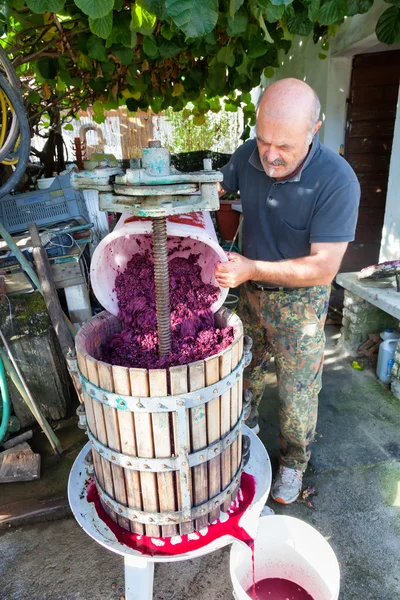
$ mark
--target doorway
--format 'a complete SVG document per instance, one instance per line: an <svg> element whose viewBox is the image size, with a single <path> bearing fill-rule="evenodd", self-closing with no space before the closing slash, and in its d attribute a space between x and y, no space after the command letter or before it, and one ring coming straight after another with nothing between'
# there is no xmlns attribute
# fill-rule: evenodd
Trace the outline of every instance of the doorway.
<svg viewBox="0 0 400 600"><path fill-rule="evenodd" d="M378 262L380 249L385 210L388 179L400 79L400 50L356 55L353 59L347 118L344 155L356 173L361 185L361 201L355 241L350 244L343 261L341 271L358 271L364 267Z"/></svg>

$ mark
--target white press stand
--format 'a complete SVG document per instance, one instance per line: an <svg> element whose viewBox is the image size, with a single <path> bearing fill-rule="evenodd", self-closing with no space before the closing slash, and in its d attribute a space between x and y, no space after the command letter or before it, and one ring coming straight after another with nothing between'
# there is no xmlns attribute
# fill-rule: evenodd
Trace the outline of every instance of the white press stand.
<svg viewBox="0 0 400 600"><path fill-rule="evenodd" d="M85 458L91 447L88 442L76 459L71 471L68 484L68 495L71 509L76 519L85 532L97 542L109 550L123 556L125 568L125 600L153 600L154 562L175 562L198 558L232 543L237 540L230 535L226 535L196 550L179 555L161 556L147 556L120 543L106 525L98 516L93 503L86 502L86 481L92 476L91 467L85 463ZM251 440L251 448L249 461L245 468L246 472L254 476L256 483L256 492L252 503L243 515L239 523L252 537L256 536L258 521L261 512L269 494L272 474L268 453L260 440L247 426L243 425L243 433L249 436Z"/></svg>

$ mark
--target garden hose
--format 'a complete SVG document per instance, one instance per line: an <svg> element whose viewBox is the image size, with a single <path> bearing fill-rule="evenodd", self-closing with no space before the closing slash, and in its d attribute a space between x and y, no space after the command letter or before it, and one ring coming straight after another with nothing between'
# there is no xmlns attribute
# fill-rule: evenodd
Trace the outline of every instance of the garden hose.
<svg viewBox="0 0 400 600"><path fill-rule="evenodd" d="M0 426L0 443L3 441L6 435L10 418L11 408L10 400L8 392L6 377L4 366L2 359L0 357L0 388L2 404L2 412Z"/></svg>

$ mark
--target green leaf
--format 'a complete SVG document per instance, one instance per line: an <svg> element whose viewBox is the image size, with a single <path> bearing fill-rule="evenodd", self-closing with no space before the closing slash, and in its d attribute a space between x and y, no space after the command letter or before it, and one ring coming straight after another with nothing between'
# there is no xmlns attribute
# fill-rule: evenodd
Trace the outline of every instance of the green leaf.
<svg viewBox="0 0 400 600"><path fill-rule="evenodd" d="M318 20L321 25L331 25L340 21L343 20L346 15L347 11L347 4L346 0L322 0L320 8L318 15Z"/></svg>
<svg viewBox="0 0 400 600"><path fill-rule="evenodd" d="M174 33L168 25L164 23L161 27L160 34L161 32L161 36L167 40L171 40L174 36Z"/></svg>
<svg viewBox="0 0 400 600"><path fill-rule="evenodd" d="M283 5L287 6L291 4L292 4L293 0L271 0L271 3L274 5L279 5L283 4Z"/></svg>
<svg viewBox="0 0 400 600"><path fill-rule="evenodd" d="M263 12L266 18L269 23L274 23L282 18L284 14L285 10L285 4L275 5L269 0L265 1L267 2L263 2Z"/></svg>
<svg viewBox="0 0 400 600"><path fill-rule="evenodd" d="M376 34L379 41L386 44L400 43L400 9L395 6L392 6L381 15L376 26Z"/></svg>
<svg viewBox="0 0 400 600"><path fill-rule="evenodd" d="M90 70L92 67L92 62L90 58L85 54L81 52L80 51L77 55L77 64L80 69L85 70Z"/></svg>
<svg viewBox="0 0 400 600"><path fill-rule="evenodd" d="M231 67L233 66L235 62L234 49L232 45L228 44L228 45L220 49L220 50L217 55L217 60L221 63L226 64Z"/></svg>
<svg viewBox="0 0 400 600"><path fill-rule="evenodd" d="M144 35L150 35L153 31L155 27L157 18L156 15L148 10L147 6L143 0L137 0L135 4L132 6L131 13L131 29L135 31Z"/></svg>
<svg viewBox="0 0 400 600"><path fill-rule="evenodd" d="M247 27L248 23L248 14L245 8L241 8L236 14L233 20L229 15L227 21L227 27L226 31L229 37L235 37L240 35L246 32Z"/></svg>
<svg viewBox="0 0 400 600"><path fill-rule="evenodd" d="M4 27L5 31L5 27L8 23L9 19L11 15L11 8L9 4L6 0L0 0L0 25L1 23Z"/></svg>
<svg viewBox="0 0 400 600"><path fill-rule="evenodd" d="M63 129L67 131L74 131L74 128L72 124L66 124Z"/></svg>
<svg viewBox="0 0 400 600"><path fill-rule="evenodd" d="M155 114L158 114L161 110L163 100L161 97L157 97L152 100L150 105L152 110Z"/></svg>
<svg viewBox="0 0 400 600"><path fill-rule="evenodd" d="M274 75L274 71L273 67L269 66L264 69L263 73L266 78L272 78Z"/></svg>
<svg viewBox="0 0 400 600"><path fill-rule="evenodd" d="M170 41L159 38L158 48L161 58L171 58L175 56L185 49L185 46L179 45L172 41Z"/></svg>
<svg viewBox="0 0 400 600"><path fill-rule="evenodd" d="M143 4L146 5L147 9L152 13L156 15L160 20L165 20L167 16L166 14L165 5L165 0L144 0Z"/></svg>
<svg viewBox="0 0 400 600"><path fill-rule="evenodd" d="M114 5L114 0L74 0L76 5L87 15L93 19L100 18L105 16L113 9Z"/></svg>
<svg viewBox="0 0 400 600"><path fill-rule="evenodd" d="M217 62L215 58L210 62L208 71L207 84L210 88L213 93L217 94L222 92L226 82L226 66L222 64Z"/></svg>
<svg viewBox="0 0 400 600"><path fill-rule="evenodd" d="M100 64L101 70L102 68L103 75L106 79L111 77L115 70L115 65L113 61L110 60L105 62L101 62Z"/></svg>
<svg viewBox="0 0 400 600"><path fill-rule="evenodd" d="M27 98L28 98L28 102L31 104L39 104L41 101L41 96L36 92L32 90L33 91L30 91Z"/></svg>
<svg viewBox="0 0 400 600"><path fill-rule="evenodd" d="M106 47L109 48L113 44L118 43L123 45L127 47L131 47L132 37L128 18L126 12L114 15L114 21L112 29L106 43ZM136 38L135 43L136 45Z"/></svg>
<svg viewBox="0 0 400 600"><path fill-rule="evenodd" d="M150 58L154 59L159 56L159 52L158 47L155 39L154 36L145 36L143 40L143 52Z"/></svg>
<svg viewBox="0 0 400 600"><path fill-rule="evenodd" d="M41 57L37 62L38 71L43 78L46 79L54 80L57 74L58 70L58 63L56 59L49 57Z"/></svg>
<svg viewBox="0 0 400 600"><path fill-rule="evenodd" d="M46 11L55 12L59 12L63 9L65 0L26 0L27 6L35 13L41 14Z"/></svg>
<svg viewBox="0 0 400 600"><path fill-rule="evenodd" d="M218 0L165 0L165 5L168 16L172 18L176 26L182 30L186 38L195 38L203 36L213 30L217 23L218 17Z"/></svg>
<svg viewBox="0 0 400 600"><path fill-rule="evenodd" d="M9 5L17 10L22 10L25 4L25 0L9 0Z"/></svg>
<svg viewBox="0 0 400 600"><path fill-rule="evenodd" d="M262 34L260 32L255 36L250 37L246 44L247 56L250 58L257 58L264 55L269 51L270 45L265 42Z"/></svg>
<svg viewBox="0 0 400 600"><path fill-rule="evenodd" d="M308 16L311 21L316 21L318 17L320 6L320 0L307 0L302 3L306 5L308 12Z"/></svg>
<svg viewBox="0 0 400 600"><path fill-rule="evenodd" d="M98 18L93 19L89 16L89 26L92 33L104 39L108 38L112 30L113 18L113 11L111 10L106 16Z"/></svg>
<svg viewBox="0 0 400 600"><path fill-rule="evenodd" d="M243 54L243 59L241 63L236 69L236 70L239 74L240 75L250 79L252 75L252 70L255 62L248 58L247 54Z"/></svg>
<svg viewBox="0 0 400 600"><path fill-rule="evenodd" d="M357 14L363 14L369 11L373 4L374 0L347 0L348 7L347 16L353 16ZM396 3L393 0L392 4Z"/></svg>
<svg viewBox="0 0 400 600"><path fill-rule="evenodd" d="M259 24L264 33L264 40L269 43L273 44L274 42L267 28L263 17L261 13L258 20L259 22Z"/></svg>
<svg viewBox="0 0 400 600"><path fill-rule="evenodd" d="M117 11L121 11L123 8L124 0L114 0L114 10Z"/></svg>
<svg viewBox="0 0 400 600"><path fill-rule="evenodd" d="M132 62L134 58L134 54L132 49L128 48L121 48L117 49L111 48L111 51L117 56L119 60L121 65L128 65Z"/></svg>
<svg viewBox="0 0 400 600"><path fill-rule="evenodd" d="M303 7L297 11L294 17L290 17L287 22L288 31L292 34L297 34L303 36L308 36L311 32L314 26L313 22L308 18L308 11Z"/></svg>
<svg viewBox="0 0 400 600"><path fill-rule="evenodd" d="M107 54L104 42L101 39L94 35L92 35L87 42L87 48L89 57L101 61L107 61Z"/></svg>
<svg viewBox="0 0 400 600"><path fill-rule="evenodd" d="M102 115L93 115L93 120L96 122L94 123L100 124L104 123L106 119L106 117L103 113Z"/></svg>
<svg viewBox="0 0 400 600"><path fill-rule="evenodd" d="M233 19L237 11L240 9L244 2L244 0L229 0L229 14L232 19Z"/></svg>

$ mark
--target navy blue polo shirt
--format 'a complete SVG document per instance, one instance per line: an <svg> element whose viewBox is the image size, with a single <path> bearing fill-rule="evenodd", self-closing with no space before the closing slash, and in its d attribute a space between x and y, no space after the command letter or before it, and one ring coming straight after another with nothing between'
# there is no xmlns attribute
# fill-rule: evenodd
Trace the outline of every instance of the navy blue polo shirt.
<svg viewBox="0 0 400 600"><path fill-rule="evenodd" d="M248 140L234 152L228 164L221 169L224 177L222 186L229 193L240 191L244 220L243 254L253 260L274 261L303 257L309 255L311 244L317 242L348 242L354 240L360 196L360 187L356 175L346 160L323 145L316 134L306 160L300 171L291 178L279 181L269 177L263 169L255 139Z"/></svg>

